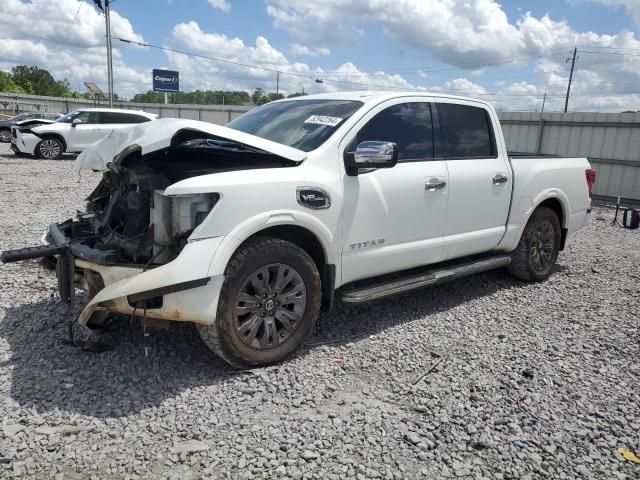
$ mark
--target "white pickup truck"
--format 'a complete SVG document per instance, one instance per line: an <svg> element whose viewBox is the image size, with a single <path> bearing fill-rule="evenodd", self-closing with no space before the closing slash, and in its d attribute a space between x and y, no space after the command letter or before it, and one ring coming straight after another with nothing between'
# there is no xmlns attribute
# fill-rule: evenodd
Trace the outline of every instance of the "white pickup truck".
<svg viewBox="0 0 640 480"><path fill-rule="evenodd" d="M439 94L350 92L318 95L269 103L245 114L224 127L190 120L163 119L112 133L83 152L75 162L78 169L104 170L103 179L88 198L87 211L51 227L41 247L4 253L4 262L57 255L60 291L68 302L77 286L87 292L88 303L79 317L80 324L95 325L108 310L153 319L195 322L205 343L222 358L236 366L251 367L279 362L295 351L310 334L321 310L331 308L335 298L354 305L503 266L517 279L540 282L549 276L569 234L581 228L588 218L595 175L586 158L509 157L495 110L487 102Z"/></svg>

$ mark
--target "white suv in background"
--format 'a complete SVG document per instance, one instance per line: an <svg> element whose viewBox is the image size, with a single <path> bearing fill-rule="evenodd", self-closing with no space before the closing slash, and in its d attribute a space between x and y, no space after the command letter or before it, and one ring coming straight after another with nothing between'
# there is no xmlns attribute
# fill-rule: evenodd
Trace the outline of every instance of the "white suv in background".
<svg viewBox="0 0 640 480"><path fill-rule="evenodd" d="M53 123L32 128L13 126L11 139L12 148L16 153L35 155L41 158L50 159L59 159L63 153L76 153L106 136L114 130L125 128L132 125L155 120L157 115L135 110L88 108L73 111L62 117Z"/></svg>

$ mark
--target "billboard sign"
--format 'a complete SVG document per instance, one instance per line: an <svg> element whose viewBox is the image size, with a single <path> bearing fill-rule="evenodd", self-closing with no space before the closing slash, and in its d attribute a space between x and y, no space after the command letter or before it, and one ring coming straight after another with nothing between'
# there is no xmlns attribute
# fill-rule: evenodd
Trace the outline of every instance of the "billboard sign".
<svg viewBox="0 0 640 480"><path fill-rule="evenodd" d="M153 91L166 92L179 92L179 71L174 71L157 69L153 69L152 73L153 81Z"/></svg>

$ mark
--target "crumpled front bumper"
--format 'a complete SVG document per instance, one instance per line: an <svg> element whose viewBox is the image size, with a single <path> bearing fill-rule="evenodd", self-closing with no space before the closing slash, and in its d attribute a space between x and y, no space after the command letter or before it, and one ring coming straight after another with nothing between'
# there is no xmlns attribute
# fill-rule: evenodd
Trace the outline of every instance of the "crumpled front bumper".
<svg viewBox="0 0 640 480"><path fill-rule="evenodd" d="M77 277L79 272L90 271L99 275L104 286L90 300L80 315L79 323L86 324L95 311L106 310L127 314L143 315L151 318L209 324L214 323L219 296L225 275L211 275L210 268L211 260L224 237L214 237L188 243L176 259L164 265L144 271L144 267L136 266L104 265L74 257ZM81 280L78 284L83 289L90 290Z"/></svg>
<svg viewBox="0 0 640 480"><path fill-rule="evenodd" d="M25 154L34 155L36 147L41 140L42 139L35 135L27 133L20 133L19 130L16 134L15 142L12 141L12 149L15 145L15 149L20 152Z"/></svg>

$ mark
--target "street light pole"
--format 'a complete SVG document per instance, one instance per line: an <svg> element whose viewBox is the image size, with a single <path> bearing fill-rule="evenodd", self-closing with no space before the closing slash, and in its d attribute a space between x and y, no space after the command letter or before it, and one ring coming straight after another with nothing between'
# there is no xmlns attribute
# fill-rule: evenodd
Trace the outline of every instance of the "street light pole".
<svg viewBox="0 0 640 480"><path fill-rule="evenodd" d="M109 107L113 109L113 78L112 55L112 47L110 27L110 2L113 0L104 0L104 8L103 5L102 0L93 0L93 2L98 9L103 12L105 18L107 49L107 58L108 80L108 93Z"/></svg>
<svg viewBox="0 0 640 480"><path fill-rule="evenodd" d="M105 0L105 8L104 12L106 25L107 51L108 82L108 88L109 108L113 108L113 77L112 54L112 46L110 28L110 0Z"/></svg>

